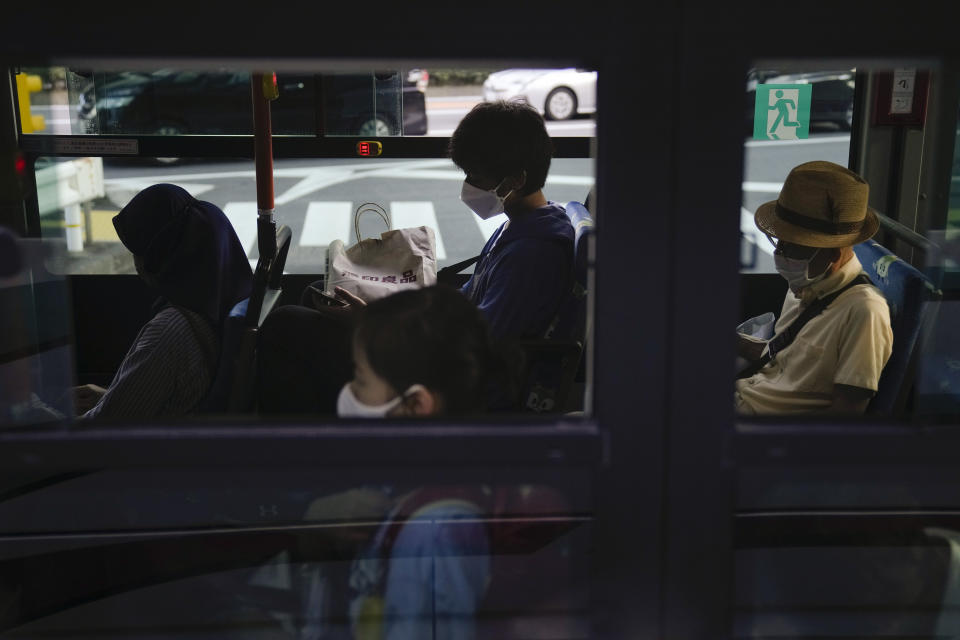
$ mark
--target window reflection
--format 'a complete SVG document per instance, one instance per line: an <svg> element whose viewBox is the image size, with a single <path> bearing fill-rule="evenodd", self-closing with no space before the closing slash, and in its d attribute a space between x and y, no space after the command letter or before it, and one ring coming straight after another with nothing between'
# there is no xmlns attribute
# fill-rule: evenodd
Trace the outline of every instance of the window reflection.
<svg viewBox="0 0 960 640"><path fill-rule="evenodd" d="M182 470L151 478L135 472L105 472L69 477L26 492L2 504L4 533L55 531L61 536L25 536L0 559L0 601L7 605L0 623L4 631L18 637L34 637L69 628L71 635L189 634L193 637L248 637L244 634L307 638L411 638L528 637L545 632L549 637L588 637L590 508L582 492L549 483L488 484L484 483L403 485L391 482L353 486L324 483L319 472L222 471L217 473ZM68 499L75 507L72 521L49 517ZM82 535L96 529L100 536Z"/></svg>

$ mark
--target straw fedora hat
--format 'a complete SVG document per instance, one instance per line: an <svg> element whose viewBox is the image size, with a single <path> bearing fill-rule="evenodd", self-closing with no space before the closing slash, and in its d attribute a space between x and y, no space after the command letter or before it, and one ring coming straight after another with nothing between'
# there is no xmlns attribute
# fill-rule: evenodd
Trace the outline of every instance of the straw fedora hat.
<svg viewBox="0 0 960 640"><path fill-rule="evenodd" d="M778 199L761 205L755 213L755 222L759 229L775 237L791 243L818 248L836 248L857 244L873 236L878 229L879 221L875 211L868 206L869 186L859 175L835 163L824 161L815 161L802 164L791 170L780 192Z"/></svg>

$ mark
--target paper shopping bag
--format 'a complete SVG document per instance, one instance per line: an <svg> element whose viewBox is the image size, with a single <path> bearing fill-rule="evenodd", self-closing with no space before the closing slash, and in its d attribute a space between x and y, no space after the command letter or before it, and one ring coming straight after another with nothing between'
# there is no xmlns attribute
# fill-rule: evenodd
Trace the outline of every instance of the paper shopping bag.
<svg viewBox="0 0 960 640"><path fill-rule="evenodd" d="M436 246L434 231L425 226L386 231L378 238L367 238L347 248L341 240L334 240L328 247L325 287L331 291L338 286L368 301L386 296L399 290L433 285L437 283Z"/></svg>

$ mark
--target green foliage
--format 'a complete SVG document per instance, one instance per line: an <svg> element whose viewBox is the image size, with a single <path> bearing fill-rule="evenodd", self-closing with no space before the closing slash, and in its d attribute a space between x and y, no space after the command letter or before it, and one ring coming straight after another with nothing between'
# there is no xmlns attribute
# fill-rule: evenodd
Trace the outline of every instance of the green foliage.
<svg viewBox="0 0 960 640"><path fill-rule="evenodd" d="M430 76L430 86L481 85L485 80L489 74L495 71L494 69L428 69Z"/></svg>

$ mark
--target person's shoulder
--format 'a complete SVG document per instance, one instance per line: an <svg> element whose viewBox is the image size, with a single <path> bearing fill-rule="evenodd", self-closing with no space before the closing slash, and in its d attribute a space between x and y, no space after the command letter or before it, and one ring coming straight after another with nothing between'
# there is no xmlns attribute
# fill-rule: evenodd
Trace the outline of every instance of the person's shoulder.
<svg viewBox="0 0 960 640"><path fill-rule="evenodd" d="M536 236L552 238L556 240L568 240L572 243L575 235L573 226L563 206L549 200L547 204L535 210L535 226L537 230Z"/></svg>
<svg viewBox="0 0 960 640"><path fill-rule="evenodd" d="M882 292L873 285L859 285L851 288L838 298L838 306L847 310L852 316L864 318L873 315L881 315L889 319L889 306Z"/></svg>
<svg viewBox="0 0 960 640"><path fill-rule="evenodd" d="M167 306L156 314L148 325L148 329L154 336L156 340L178 344L183 344L184 337L191 337L200 340L199 331L212 337L214 333L213 327L200 315L190 310L172 306Z"/></svg>

